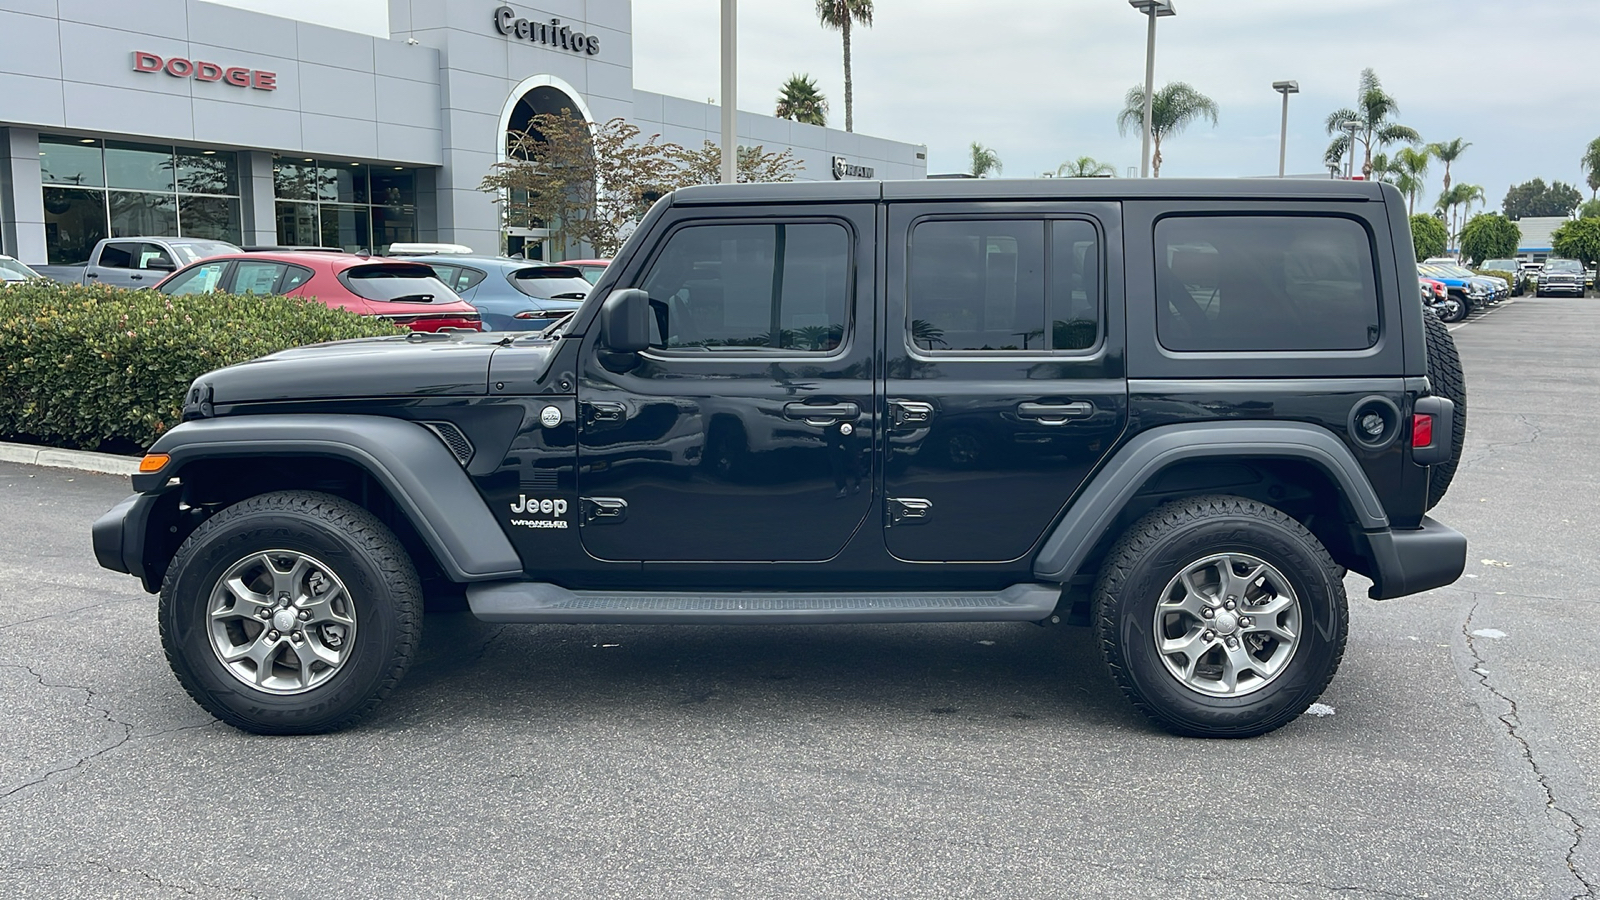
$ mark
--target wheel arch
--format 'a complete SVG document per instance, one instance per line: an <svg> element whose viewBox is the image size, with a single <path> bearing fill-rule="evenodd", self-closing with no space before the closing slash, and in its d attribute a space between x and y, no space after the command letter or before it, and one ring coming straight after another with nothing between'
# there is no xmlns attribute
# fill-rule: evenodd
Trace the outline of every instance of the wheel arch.
<svg viewBox="0 0 1600 900"><path fill-rule="evenodd" d="M1229 491L1282 508L1311 530L1342 565L1367 573L1371 568L1362 541L1351 541L1350 524L1364 532L1388 530L1389 522L1379 497L1348 447L1327 429L1304 423L1210 422L1164 426L1137 435L1099 469L1044 541L1034 562L1034 575L1042 580L1069 584L1109 549L1123 529L1146 511L1172 498ZM1305 497L1285 496L1273 492L1274 484L1304 487ZM1231 470L1249 470L1254 478L1241 478Z"/></svg>
<svg viewBox="0 0 1600 900"><path fill-rule="evenodd" d="M134 487L146 496L157 496L146 521L142 579L157 586L181 539L205 518L206 512L255 494L284 489L313 489L347 497L381 516L413 553L423 549L442 576L455 583L518 577L523 573L520 558L456 458L436 435L416 423L378 416L317 416L267 415L188 422L170 430L149 449L151 454L168 454L169 462L159 472L134 476ZM181 490L166 489L176 476Z"/></svg>

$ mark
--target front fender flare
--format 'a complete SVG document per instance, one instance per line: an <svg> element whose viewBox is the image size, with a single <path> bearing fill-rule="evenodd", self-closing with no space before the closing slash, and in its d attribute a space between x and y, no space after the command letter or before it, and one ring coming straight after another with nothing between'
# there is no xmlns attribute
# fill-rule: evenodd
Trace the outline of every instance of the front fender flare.
<svg viewBox="0 0 1600 900"><path fill-rule="evenodd" d="M1139 434L1120 449L1091 480L1046 540L1034 562L1034 574L1041 580L1064 583L1072 579L1134 495L1155 476L1175 463L1202 458L1287 458L1304 460L1318 466L1339 486L1365 532L1388 530L1389 523L1380 499L1348 447L1328 430L1306 423L1207 422L1164 426Z"/></svg>
<svg viewBox="0 0 1600 900"><path fill-rule="evenodd" d="M148 452L172 458L160 472L133 476L133 487L142 493L154 493L189 462L203 459L298 456L330 457L347 461L367 472L383 486L453 582L473 582L522 576L522 561L457 460L435 435L419 424L383 416L263 415L192 421L177 426L158 439Z"/></svg>

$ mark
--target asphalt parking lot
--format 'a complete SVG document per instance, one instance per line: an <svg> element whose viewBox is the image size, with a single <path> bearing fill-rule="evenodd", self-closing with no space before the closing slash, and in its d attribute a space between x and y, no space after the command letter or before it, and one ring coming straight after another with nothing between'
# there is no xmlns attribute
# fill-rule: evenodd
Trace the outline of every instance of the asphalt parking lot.
<svg viewBox="0 0 1600 900"><path fill-rule="evenodd" d="M257 738L213 722L184 696L161 656L152 599L131 580L94 566L88 524L128 492L126 479L1 463L0 467L0 897L889 897L1288 897L1575 898L1600 892L1600 667L1596 666L1600 524L1597 475L1600 300L1520 300L1466 322L1454 332L1467 364L1471 411L1463 472L1435 515L1472 539L1467 576L1451 588L1381 604L1365 599L1365 580L1351 576L1351 637L1343 666L1316 712L1265 738L1231 742L1174 739L1144 724L1106 676L1085 630L1024 625L811 627L486 627L462 613L429 617L421 661L376 716L352 732L309 738Z"/></svg>

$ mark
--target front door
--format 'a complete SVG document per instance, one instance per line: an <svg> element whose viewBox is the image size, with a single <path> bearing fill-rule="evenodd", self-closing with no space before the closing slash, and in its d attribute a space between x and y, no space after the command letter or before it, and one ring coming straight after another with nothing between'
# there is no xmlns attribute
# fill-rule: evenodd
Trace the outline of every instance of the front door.
<svg viewBox="0 0 1600 900"><path fill-rule="evenodd" d="M599 559L617 561L821 561L835 556L875 509L872 470L875 334L873 237L874 203L814 207L730 208L726 217L711 217L703 207L682 219L669 216L659 225L648 258L631 261L616 287L638 287L649 293L655 333L652 347L639 354L608 354L593 347L598 328L588 336L579 377L579 475L581 537L586 552Z"/></svg>
<svg viewBox="0 0 1600 900"><path fill-rule="evenodd" d="M902 203L891 207L888 219L889 300L885 338L887 416L885 542L893 557L916 562L999 562L1021 559L1030 551L1125 429L1128 414L1124 370L1120 214L1116 203L1021 203L988 205L977 215L969 207Z"/></svg>

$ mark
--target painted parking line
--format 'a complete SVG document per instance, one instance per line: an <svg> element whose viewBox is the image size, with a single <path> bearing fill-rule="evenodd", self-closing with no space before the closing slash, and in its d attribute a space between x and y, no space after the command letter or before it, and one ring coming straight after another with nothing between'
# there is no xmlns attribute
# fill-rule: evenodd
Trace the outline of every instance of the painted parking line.
<svg viewBox="0 0 1600 900"><path fill-rule="evenodd" d="M1471 317L1453 325L1447 326L1447 330L1453 332L1469 324L1484 319L1502 309L1520 302L1515 298L1508 298L1493 306L1476 316Z"/></svg>

